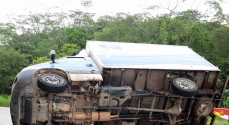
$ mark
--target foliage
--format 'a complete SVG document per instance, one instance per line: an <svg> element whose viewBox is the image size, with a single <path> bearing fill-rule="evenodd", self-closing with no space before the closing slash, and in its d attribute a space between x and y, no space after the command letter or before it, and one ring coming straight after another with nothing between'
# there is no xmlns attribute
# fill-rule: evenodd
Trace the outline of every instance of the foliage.
<svg viewBox="0 0 229 125"><path fill-rule="evenodd" d="M42 57L38 57L37 59L34 59L32 64L37 64L47 62L51 60L47 57L45 56Z"/></svg>
<svg viewBox="0 0 229 125"><path fill-rule="evenodd" d="M88 34L86 30L82 29L77 29L79 30L72 28L65 28L63 31L63 35L65 35L65 37L64 41L61 42L64 44L68 43L72 44L76 44L79 45L80 49L86 48L85 47L85 42L86 40L90 40L91 38Z"/></svg>
<svg viewBox="0 0 229 125"><path fill-rule="evenodd" d="M214 124L217 125L228 125L228 120L218 117L216 117ZM208 117L208 120L207 125L210 125L211 117Z"/></svg>
<svg viewBox="0 0 229 125"><path fill-rule="evenodd" d="M229 47L226 46L229 46L229 41L228 43L229 35L229 28L225 26L217 26L220 25L216 23L214 24L209 24L212 25L216 25L217 27L211 30L211 38L216 44L216 48L217 46L216 50L215 50L220 57L227 58L229 57Z"/></svg>
<svg viewBox="0 0 229 125"><path fill-rule="evenodd" d="M4 93L6 94L10 94L10 89L14 79L16 75L20 70L27 65L28 65L28 61L26 60L26 56L22 54L21 55L19 51L15 51L14 49L1 46L0 47L0 56L1 54L0 62L1 66L0 64L0 94Z"/></svg>
<svg viewBox="0 0 229 125"><path fill-rule="evenodd" d="M37 42L36 47L35 45L31 53L31 55L32 55L36 57L41 57L47 55L50 51L51 50L56 50L57 48L57 44L56 46L55 42L51 41L46 41L48 40L45 39L41 40L38 44Z"/></svg>
<svg viewBox="0 0 229 125"><path fill-rule="evenodd" d="M76 44L64 44L60 51L57 51L56 54L56 58L60 58L61 57L74 55L78 53L80 49L79 48ZM36 59L34 59L32 64L37 64L41 63L48 62L50 61L49 54L47 51L46 56L39 57Z"/></svg>
<svg viewBox="0 0 229 125"><path fill-rule="evenodd" d="M229 90L227 90L229 89L225 90L224 97L221 105L223 106L221 107L228 108L229 108Z"/></svg>
<svg viewBox="0 0 229 125"><path fill-rule="evenodd" d="M220 80L221 78L224 82L225 81L227 76L229 76L229 59L224 59L224 60L220 62L219 67L221 69L221 73Z"/></svg>
<svg viewBox="0 0 229 125"><path fill-rule="evenodd" d="M72 56L77 54L78 53L80 49L78 45L77 47L77 44L64 44L62 48L61 49L60 53L58 57L68 56Z"/></svg>
<svg viewBox="0 0 229 125"><path fill-rule="evenodd" d="M11 106L10 105L11 96L9 95L2 94L1 96L0 94L0 106L7 107Z"/></svg>
<svg viewBox="0 0 229 125"><path fill-rule="evenodd" d="M208 59L208 56L212 53L212 49L214 49L214 44L211 40L208 32L204 27L204 24L198 23L194 24L191 30L192 34L192 39L190 45L191 48L198 53Z"/></svg>

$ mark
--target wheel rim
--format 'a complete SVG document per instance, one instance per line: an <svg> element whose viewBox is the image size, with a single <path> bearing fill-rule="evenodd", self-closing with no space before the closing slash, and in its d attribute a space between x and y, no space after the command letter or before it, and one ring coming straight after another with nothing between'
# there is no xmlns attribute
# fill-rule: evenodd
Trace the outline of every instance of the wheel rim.
<svg viewBox="0 0 229 125"><path fill-rule="evenodd" d="M48 83L52 84L56 84L56 85L60 84L60 80L61 81L59 77L55 76L46 76L44 80Z"/></svg>
<svg viewBox="0 0 229 125"><path fill-rule="evenodd" d="M205 116L209 114L211 112L211 108L210 106L209 108L210 104L209 105L207 104L211 102L205 102L203 103L199 106L198 112L198 116L201 115Z"/></svg>
<svg viewBox="0 0 229 125"><path fill-rule="evenodd" d="M193 81L185 80L179 79L181 80L177 80L177 82L176 82L178 86L184 89L193 89L195 87L193 83L191 82Z"/></svg>

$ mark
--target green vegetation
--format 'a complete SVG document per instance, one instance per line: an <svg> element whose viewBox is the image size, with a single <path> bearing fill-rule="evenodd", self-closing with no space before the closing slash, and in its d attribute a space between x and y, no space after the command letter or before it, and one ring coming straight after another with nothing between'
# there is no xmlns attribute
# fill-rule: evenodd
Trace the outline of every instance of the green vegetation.
<svg viewBox="0 0 229 125"><path fill-rule="evenodd" d="M11 86L15 77L15 76L18 72L20 70L27 65L28 65L28 60L27 62L26 57L25 55L20 53L21 52L13 49L14 48L9 48L1 46L0 47L0 56L1 54L0 63L1 61L0 70L0 94L10 94L11 90Z"/></svg>
<svg viewBox="0 0 229 125"><path fill-rule="evenodd" d="M228 125L228 123L229 125L228 120L220 118L216 118L216 120L214 124L217 125Z"/></svg>
<svg viewBox="0 0 229 125"><path fill-rule="evenodd" d="M216 117L216 121L215 119L214 125L228 125L229 124L228 120L222 118ZM208 121L207 125L210 125L210 121L211 119L212 118L208 117Z"/></svg>
<svg viewBox="0 0 229 125"><path fill-rule="evenodd" d="M10 102L11 96L7 95L3 95L5 94L1 95L0 96L0 106L7 107L11 106L10 105Z"/></svg>

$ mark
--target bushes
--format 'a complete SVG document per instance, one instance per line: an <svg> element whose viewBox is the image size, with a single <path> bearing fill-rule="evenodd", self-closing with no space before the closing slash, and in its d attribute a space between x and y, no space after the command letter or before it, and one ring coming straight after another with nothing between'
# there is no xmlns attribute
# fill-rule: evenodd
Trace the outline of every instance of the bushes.
<svg viewBox="0 0 229 125"><path fill-rule="evenodd" d="M18 51L14 50L14 49L3 46L0 46L0 56L1 54L0 63L0 94L10 94L11 90L11 86L18 72L28 65L28 61L26 60L26 56Z"/></svg>
<svg viewBox="0 0 229 125"><path fill-rule="evenodd" d="M6 95L2 94L4 95L0 95L0 106L7 107L11 106L10 105L11 96L10 95Z"/></svg>

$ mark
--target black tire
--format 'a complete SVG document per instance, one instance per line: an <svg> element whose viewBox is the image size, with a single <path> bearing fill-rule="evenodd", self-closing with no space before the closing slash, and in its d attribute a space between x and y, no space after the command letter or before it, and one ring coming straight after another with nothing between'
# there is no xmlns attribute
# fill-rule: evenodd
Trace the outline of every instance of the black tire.
<svg viewBox="0 0 229 125"><path fill-rule="evenodd" d="M193 111L193 114L195 118L200 117L200 118L208 116L212 111L213 109L213 104L210 100L210 98L205 98L201 99L201 98L197 100L196 100L193 105L192 107Z"/></svg>
<svg viewBox="0 0 229 125"><path fill-rule="evenodd" d="M197 85L191 80L186 78L175 78L172 83L172 89L174 92L175 93L182 96L189 97L194 96L196 93L198 89Z"/></svg>
<svg viewBox="0 0 229 125"><path fill-rule="evenodd" d="M43 74L38 78L38 82L37 84L40 89L46 92L51 93L61 93L65 91L67 87L68 84L66 80L62 77L58 75L54 74Z"/></svg>

